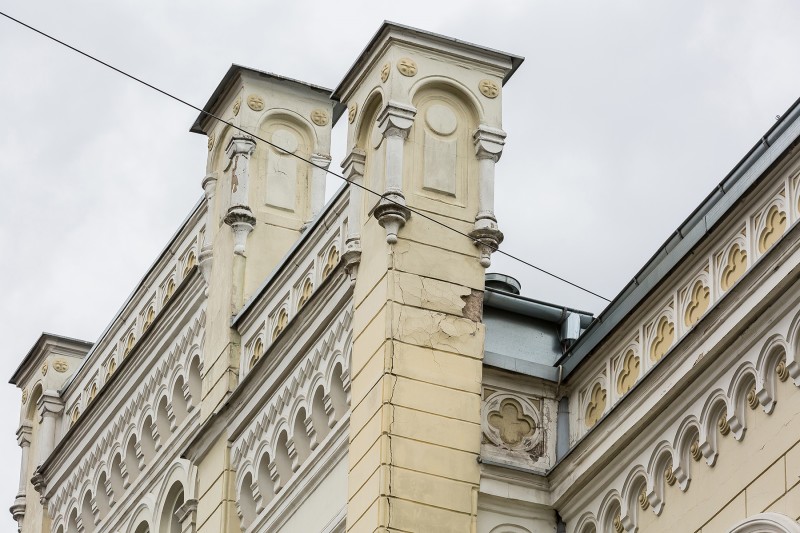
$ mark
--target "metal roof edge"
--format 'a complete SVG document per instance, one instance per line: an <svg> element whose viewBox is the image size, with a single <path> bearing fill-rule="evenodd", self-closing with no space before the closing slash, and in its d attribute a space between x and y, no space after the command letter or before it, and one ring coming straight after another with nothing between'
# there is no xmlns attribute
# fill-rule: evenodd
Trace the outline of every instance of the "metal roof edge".
<svg viewBox="0 0 800 533"><path fill-rule="evenodd" d="M368 61L370 55L374 48L385 34L393 29L399 30L436 41L443 42L499 56L506 56L510 61L511 67L502 80L503 86L509 80L524 61L524 57L490 48L443 35L390 21L384 20L381 25L368 42L332 93L333 99L340 100L345 86L351 83L356 74Z"/></svg>
<svg viewBox="0 0 800 533"><path fill-rule="evenodd" d="M591 313L545 302L487 287L484 294L484 305L494 308L525 315L534 318L560 324L563 320L567 313L575 313L581 315L581 327L587 327L595 319Z"/></svg>
<svg viewBox="0 0 800 533"><path fill-rule="evenodd" d="M569 375L616 327L708 234L746 193L800 136L800 99L797 99L780 118L745 155L646 263L633 278L600 314L595 321L557 363L564 366L564 376Z"/></svg>
<svg viewBox="0 0 800 533"><path fill-rule="evenodd" d="M25 371L31 359L35 353L41 350L48 341L59 341L77 346L86 347L88 352L94 344L92 342L84 340L46 332L42 332L33 345L26 354L10 378L9 383L17 386L17 382Z"/></svg>
<svg viewBox="0 0 800 533"><path fill-rule="evenodd" d="M300 86L323 95L334 102L332 122L332 127L336 124L344 111L345 106L332 97L332 90L327 88L292 78L233 63L229 68L213 92L190 128L190 132L204 134L203 126L206 121L212 118L208 115L235 79L243 72L257 75L263 77Z"/></svg>

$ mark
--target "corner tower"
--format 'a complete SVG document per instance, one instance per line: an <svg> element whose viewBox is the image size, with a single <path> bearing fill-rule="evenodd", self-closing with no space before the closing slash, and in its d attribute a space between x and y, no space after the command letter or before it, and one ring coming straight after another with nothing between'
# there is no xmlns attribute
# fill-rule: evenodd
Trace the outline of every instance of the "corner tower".
<svg viewBox="0 0 800 533"><path fill-rule="evenodd" d="M241 342L238 332L231 326L231 319L258 290L285 255L299 239L307 224L319 213L324 201L325 173L330 161L331 127L342 112L330 98L330 90L272 74L234 65L228 71L190 130L208 137L207 171L203 183L208 209L205 239L199 258L199 267L207 283L207 321L202 360L203 373L200 412L201 423L208 421L226 400L239 382ZM227 453L227 434L215 436L198 462L198 531L232 531L238 529L231 479L233 475Z"/></svg>
<svg viewBox="0 0 800 533"><path fill-rule="evenodd" d="M379 30L333 95L348 105L348 155L344 163L347 178L377 192L380 197L352 186L345 259L354 281L354 334L347 521L347 531L469 531L475 528L479 474L477 459L480 447L480 393L484 336L481 314L485 267L489 266L491 250L503 240L493 211L494 168L504 145L501 117L502 86L523 60L519 57L387 22ZM473 237L467 238L444 228L427 216Z"/></svg>

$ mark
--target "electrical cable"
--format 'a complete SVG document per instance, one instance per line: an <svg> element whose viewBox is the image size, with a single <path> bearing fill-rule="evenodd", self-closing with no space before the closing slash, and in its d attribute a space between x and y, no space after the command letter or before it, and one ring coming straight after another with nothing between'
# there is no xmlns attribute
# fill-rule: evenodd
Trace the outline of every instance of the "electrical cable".
<svg viewBox="0 0 800 533"><path fill-rule="evenodd" d="M211 113L114 66L5 13L0 10L0 15L40 35L65 47L165 96L235 129L278 150L326 172L350 184L381 198L387 202L402 206L417 215L458 234L476 243L475 238L424 213L399 203L365 186L348 179L344 176L315 163L287 150ZM531 263L514 255L499 249L499 247L485 241L479 241L495 252L510 258L562 282L608 302L612 301L605 297Z"/></svg>

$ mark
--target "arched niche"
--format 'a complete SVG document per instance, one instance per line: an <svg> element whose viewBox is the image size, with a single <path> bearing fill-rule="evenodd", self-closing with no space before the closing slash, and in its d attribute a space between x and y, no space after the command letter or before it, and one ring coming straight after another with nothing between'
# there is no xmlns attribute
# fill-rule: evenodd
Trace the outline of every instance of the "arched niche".
<svg viewBox="0 0 800 533"><path fill-rule="evenodd" d="M776 513L762 513L743 520L729 530L729 533L800 533L800 525L792 519L782 514Z"/></svg>
<svg viewBox="0 0 800 533"><path fill-rule="evenodd" d="M384 99L381 91L377 90L368 96L361 110L358 114L355 147L363 151L365 155L364 184L367 188L378 193L383 193L385 189L385 145L383 135L378 126L377 119L380 112L384 105ZM362 223L367 219L371 211L380 199L377 195L364 191L363 196Z"/></svg>
<svg viewBox="0 0 800 533"><path fill-rule="evenodd" d="M413 191L418 198L419 205L440 211L444 208L448 214L471 222L477 210L477 191L470 191L470 187L477 186L478 164L475 154L473 135L479 125L479 114L470 98L457 86L441 80L435 80L423 85L413 94L412 105L418 110L405 147L404 164L404 188ZM464 213L465 208L471 215Z"/></svg>
<svg viewBox="0 0 800 533"><path fill-rule="evenodd" d="M172 485L167 493L159 522L159 533L182 533L181 525L177 515L177 511L184 503L184 487L179 481Z"/></svg>
<svg viewBox="0 0 800 533"><path fill-rule="evenodd" d="M314 150L314 133L310 125L290 112L278 111L266 115L258 127L257 135L275 146L262 142L257 142L250 166L250 180L249 191L251 207L255 210L263 209L279 215L294 214L296 218L306 219L310 217L311 165L300 159L309 160Z"/></svg>

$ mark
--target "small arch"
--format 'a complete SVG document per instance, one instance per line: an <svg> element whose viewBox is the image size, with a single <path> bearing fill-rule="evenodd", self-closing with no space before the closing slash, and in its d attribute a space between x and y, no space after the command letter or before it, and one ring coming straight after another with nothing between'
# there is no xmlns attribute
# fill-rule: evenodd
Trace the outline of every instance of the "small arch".
<svg viewBox="0 0 800 533"><path fill-rule="evenodd" d="M256 505L252 487L253 482L251 473L247 473L242 481L239 491L239 498L237 504L238 510L242 524L243 529L247 528L252 524L256 517Z"/></svg>
<svg viewBox="0 0 800 533"><path fill-rule="evenodd" d="M68 533L79 533L78 524L78 511L74 508L71 513L67 522L67 526L66 531Z"/></svg>
<svg viewBox="0 0 800 533"><path fill-rule="evenodd" d="M145 463L149 464L155 456L156 452L156 443L153 434L153 420L151 415L148 415L142 424L141 429L141 434L140 443Z"/></svg>
<svg viewBox="0 0 800 533"><path fill-rule="evenodd" d="M298 464L303 464L309 456L311 452L311 443L310 438L306 429L305 420L307 417L305 408L301 407L298 411L294 421L292 437L297 455L297 460Z"/></svg>
<svg viewBox="0 0 800 533"><path fill-rule="evenodd" d="M100 474L95 492L95 499L98 511L98 515L101 520L107 516L111 506L109 496L107 490L107 486L109 482L106 472L104 471Z"/></svg>
<svg viewBox="0 0 800 533"><path fill-rule="evenodd" d="M777 382L779 378L777 369L781 362L784 366L789 364L789 357L788 346L781 335L775 334L768 339L764 344L758 358L756 366L758 378L757 383L757 389L761 402L764 407L765 412L770 413L774 410L776 399Z"/></svg>
<svg viewBox="0 0 800 533"><path fill-rule="evenodd" d="M190 364L188 378L191 404L195 406L199 405L202 393L202 381L200 357L196 356L192 360Z"/></svg>
<svg viewBox="0 0 800 533"><path fill-rule="evenodd" d="M294 470L293 469L292 461L289 455L288 448L288 434L286 430L283 430L278 437L275 450L275 461L277 468L279 479L279 487L283 487L291 478Z"/></svg>
<svg viewBox="0 0 800 533"><path fill-rule="evenodd" d="M168 401L166 396L162 396L157 408L156 415L156 425L160 441L163 446L166 443L171 435L171 425L169 420L168 405Z"/></svg>
<svg viewBox="0 0 800 533"><path fill-rule="evenodd" d="M746 361L737 369L732 380L727 394L729 401L729 418L732 422L730 425L736 439L741 440L744 436L746 429L746 410L751 408L751 403L757 407L756 383L757 383L755 368L751 362Z"/></svg>
<svg viewBox="0 0 800 533"><path fill-rule="evenodd" d="M177 512L184 503L184 486L179 482L175 482L170 488L167 494L159 522L159 533L181 533L182 530L180 521L178 519Z"/></svg>
<svg viewBox="0 0 800 533"><path fill-rule="evenodd" d="M619 531L622 527L621 522L622 512L622 502L619 493L615 490L611 490L605 497L601 504L598 514L598 520L601 531L609 531L607 532Z"/></svg>
<svg viewBox="0 0 800 533"><path fill-rule="evenodd" d="M338 421L346 414L348 407L347 395L345 391L342 377L343 373L343 369L341 363L337 363L333 370L330 386L330 395L335 415L335 419Z"/></svg>
<svg viewBox="0 0 800 533"><path fill-rule="evenodd" d="M586 512L577 520L577 524L575 529L575 533L597 533L597 522L594 516L591 512Z"/></svg>
<svg viewBox="0 0 800 533"><path fill-rule="evenodd" d="M317 437L318 442L322 442L326 437L330 430L330 422L328 413L326 412L324 399L325 395L324 387L321 385L317 387L312 400L310 409L312 421Z"/></svg>
<svg viewBox="0 0 800 533"><path fill-rule="evenodd" d="M691 478L691 465L693 461L698 461L702 456L700 449L700 426L698 420L693 414L683 420L677 432L673 446L676 454L673 458L673 472L682 491L687 491Z"/></svg>
<svg viewBox="0 0 800 533"><path fill-rule="evenodd" d="M729 533L800 533L800 525L794 520L782 514L769 512L755 515L744 520L734 526Z"/></svg>
<svg viewBox="0 0 800 533"><path fill-rule="evenodd" d="M661 441L654 449L648 464L647 475L648 483L647 487L649 504L651 504L656 515L660 515L663 509L665 491L667 485L673 485L675 481L673 469L673 461L674 453L671 444L666 441Z"/></svg>
<svg viewBox="0 0 800 533"><path fill-rule="evenodd" d="M188 413L188 406L183 390L184 381L183 376L178 376L172 388L172 410L175 417L175 422L177 426L180 426L185 419Z"/></svg>
<svg viewBox="0 0 800 533"><path fill-rule="evenodd" d="M85 492L81 505L81 520L84 533L89 533L95 530L95 519L92 508L92 499L90 490Z"/></svg>
<svg viewBox="0 0 800 533"><path fill-rule="evenodd" d="M700 423L700 436L701 450L709 467L715 464L718 453L718 440L720 436L724 437L730 433L730 427L728 419L727 397L722 389L717 389L711 393L707 399L701 412Z"/></svg>
<svg viewBox="0 0 800 533"><path fill-rule="evenodd" d="M271 459L269 453L264 453L258 463L257 482L263 505L264 506L268 505L275 495L275 487L270 470Z"/></svg>
<svg viewBox="0 0 800 533"><path fill-rule="evenodd" d="M478 96L465 85L451 78L433 75L419 79L412 87L409 94L411 102L415 102L419 99L417 95L432 90L440 90L453 95L460 100L470 111L472 120L476 124L483 121L484 115L484 109Z"/></svg>
<svg viewBox="0 0 800 533"><path fill-rule="evenodd" d="M122 472L122 458L120 454L116 454L112 460L110 472L110 481L115 500L120 501L125 491L124 478Z"/></svg>
<svg viewBox="0 0 800 533"><path fill-rule="evenodd" d="M130 482L132 483L137 479L140 472L139 465L139 459L136 450L136 438L134 434L130 438L126 447L124 461Z"/></svg>
<svg viewBox="0 0 800 533"><path fill-rule="evenodd" d="M28 399L26 410L26 418L32 421L33 424L38 424L39 420L37 408L37 404L43 393L43 387L41 382L38 382L34 387Z"/></svg>
<svg viewBox="0 0 800 533"><path fill-rule="evenodd" d="M629 473L624 484L621 499L621 523L629 530L635 530L639 522L639 514L640 510L645 511L650 505L647 496L647 473L642 465L636 465Z"/></svg>

